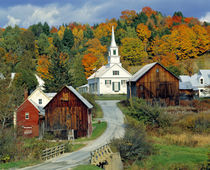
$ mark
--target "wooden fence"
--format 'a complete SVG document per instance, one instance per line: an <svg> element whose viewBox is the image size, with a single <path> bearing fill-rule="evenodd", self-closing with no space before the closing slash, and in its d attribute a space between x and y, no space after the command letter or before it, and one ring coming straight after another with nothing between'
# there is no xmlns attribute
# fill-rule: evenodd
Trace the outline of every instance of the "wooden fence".
<svg viewBox="0 0 210 170"><path fill-rule="evenodd" d="M62 144L57 146L49 148L48 148L42 151L42 155L41 156L42 160L45 160L50 159L64 153L65 148L65 144Z"/></svg>

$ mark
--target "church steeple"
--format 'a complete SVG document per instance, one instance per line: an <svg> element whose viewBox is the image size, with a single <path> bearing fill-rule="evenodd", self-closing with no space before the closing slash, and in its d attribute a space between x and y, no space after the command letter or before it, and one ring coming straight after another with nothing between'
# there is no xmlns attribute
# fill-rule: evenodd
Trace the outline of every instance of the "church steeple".
<svg viewBox="0 0 210 170"><path fill-rule="evenodd" d="M112 25L112 35L111 44L109 49L109 53L108 62L109 66L112 66L113 64L117 64L121 66L119 53L118 52L118 46L116 45L114 32L114 28Z"/></svg>
<svg viewBox="0 0 210 170"><path fill-rule="evenodd" d="M113 25L112 27L112 33L111 46L109 47L117 47L115 40L114 29Z"/></svg>

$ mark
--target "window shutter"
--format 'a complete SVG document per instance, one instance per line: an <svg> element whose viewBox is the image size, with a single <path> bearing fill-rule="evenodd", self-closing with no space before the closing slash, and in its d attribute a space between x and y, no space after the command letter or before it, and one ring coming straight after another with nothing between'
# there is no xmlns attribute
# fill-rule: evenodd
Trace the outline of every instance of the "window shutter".
<svg viewBox="0 0 210 170"><path fill-rule="evenodd" d="M114 81L112 84L112 89L114 92Z"/></svg>
<svg viewBox="0 0 210 170"><path fill-rule="evenodd" d="M120 90L120 82L118 82L119 92Z"/></svg>

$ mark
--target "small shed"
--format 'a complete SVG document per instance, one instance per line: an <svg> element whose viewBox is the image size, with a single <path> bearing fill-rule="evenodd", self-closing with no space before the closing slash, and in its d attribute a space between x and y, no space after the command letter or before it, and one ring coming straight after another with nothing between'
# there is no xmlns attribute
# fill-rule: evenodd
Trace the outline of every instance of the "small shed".
<svg viewBox="0 0 210 170"><path fill-rule="evenodd" d="M94 107L82 96L71 86L65 86L60 90L44 108L45 110L45 129L46 131L51 132L60 136L67 137L70 132L72 132L75 138L80 137L87 136L91 135L92 131L92 116L91 109Z"/></svg>
<svg viewBox="0 0 210 170"><path fill-rule="evenodd" d="M43 108L37 105L32 100L26 99L18 108L16 112L16 119L17 125L18 135L29 137L42 137L44 133L44 112Z"/></svg>
<svg viewBox="0 0 210 170"><path fill-rule="evenodd" d="M155 63L148 64L143 67L137 72L133 75L129 82L127 82L128 89L127 94L128 99L129 97L133 96L145 99L150 102L158 102L163 103L167 105L174 105L179 103L179 78L177 77L163 66L159 63L155 62Z"/></svg>

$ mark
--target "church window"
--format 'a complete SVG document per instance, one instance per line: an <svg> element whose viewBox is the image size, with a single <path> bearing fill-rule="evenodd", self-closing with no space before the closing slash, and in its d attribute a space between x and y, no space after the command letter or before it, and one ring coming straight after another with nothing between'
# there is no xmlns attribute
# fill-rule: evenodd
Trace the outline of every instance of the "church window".
<svg viewBox="0 0 210 170"><path fill-rule="evenodd" d="M105 84L108 85L112 84L111 83L111 80L105 80Z"/></svg>
<svg viewBox="0 0 210 170"><path fill-rule="evenodd" d="M113 55L116 55L116 50L113 50Z"/></svg>
<svg viewBox="0 0 210 170"><path fill-rule="evenodd" d="M41 104L42 104L42 99L38 99L38 103Z"/></svg>
<svg viewBox="0 0 210 170"><path fill-rule="evenodd" d="M113 71L113 75L119 75L119 71Z"/></svg>
<svg viewBox="0 0 210 170"><path fill-rule="evenodd" d="M126 80L121 80L121 83L124 87L126 84Z"/></svg>

